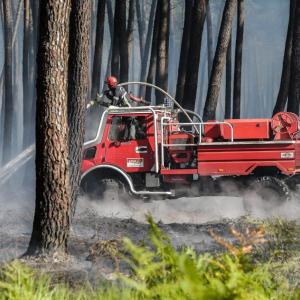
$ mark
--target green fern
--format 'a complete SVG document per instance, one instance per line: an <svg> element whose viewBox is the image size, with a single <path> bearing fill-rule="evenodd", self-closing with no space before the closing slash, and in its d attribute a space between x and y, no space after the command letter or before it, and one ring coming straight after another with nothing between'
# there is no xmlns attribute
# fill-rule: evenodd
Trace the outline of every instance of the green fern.
<svg viewBox="0 0 300 300"><path fill-rule="evenodd" d="M151 300L167 299L186 300L215 300L219 299L254 300L284 300L288 299L293 300L300 299L300 291L291 289L284 277L274 276L270 269L275 268L268 263L249 265L249 261L243 253L236 254L228 252L217 256L206 254L197 254L191 247L184 247L180 250L176 250L168 236L160 230L153 220L151 216L147 216L149 228L149 242L137 246L128 239L124 239L125 256L121 258L130 266L130 274L118 274L120 281L102 286L97 290L85 288L72 290L63 285L52 285L50 277L39 275L29 268L18 263L13 263L5 267L0 274L0 300L27 300L78 299L133 300L138 299Z"/></svg>

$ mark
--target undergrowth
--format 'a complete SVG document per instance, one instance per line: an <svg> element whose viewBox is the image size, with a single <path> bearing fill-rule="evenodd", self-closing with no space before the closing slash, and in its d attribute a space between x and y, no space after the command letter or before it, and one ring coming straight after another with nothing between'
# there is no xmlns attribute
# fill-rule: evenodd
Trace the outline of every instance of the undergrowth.
<svg viewBox="0 0 300 300"><path fill-rule="evenodd" d="M100 286L98 290L87 287L72 289L66 286L53 284L49 276L40 275L31 269L17 262L7 265L0 274L0 300L5 299L83 299L172 299L206 300L221 299L250 299L257 300L264 299L293 300L300 299L300 294L296 284L291 285L284 275L279 276L275 264L284 259L282 255L284 251L272 262L254 263L252 258L254 251L259 251L251 244L264 242L263 236L264 232L262 228L241 233L232 227L231 232L238 242L233 244L223 240L214 233L210 232L215 240L228 250L224 253L213 256L209 254L197 254L193 249L188 247L178 250L174 248L169 238L160 230L149 215L148 220L150 226L149 235L150 245L136 245L128 239L124 240L124 254L121 259L130 265L131 275L118 273L119 280L105 286ZM287 235L285 229L276 224L269 224L269 228L265 223L264 230L276 240L280 234ZM275 246L268 251L275 251Z"/></svg>

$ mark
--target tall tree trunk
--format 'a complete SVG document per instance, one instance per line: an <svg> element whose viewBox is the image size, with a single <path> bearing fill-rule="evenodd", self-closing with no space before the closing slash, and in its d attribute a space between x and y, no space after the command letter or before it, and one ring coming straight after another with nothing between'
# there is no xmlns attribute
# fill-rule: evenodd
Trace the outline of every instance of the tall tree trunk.
<svg viewBox="0 0 300 300"><path fill-rule="evenodd" d="M156 85L164 90L168 90L168 64L169 32L170 10L170 0L162 0L157 3L161 6L161 13L159 29L158 35L157 54L156 79ZM156 91L156 103L162 103L164 96L160 92Z"/></svg>
<svg viewBox="0 0 300 300"><path fill-rule="evenodd" d="M113 38L112 47L111 68L111 74L119 79L120 75L120 38L122 23L121 21L122 0L116 0L115 4L114 23Z"/></svg>
<svg viewBox="0 0 300 300"><path fill-rule="evenodd" d="M284 55L282 70L280 87L279 90L276 103L273 112L274 116L277 112L284 111L288 96L289 91L290 79L291 59L292 51L293 31L295 16L295 12L297 0L290 0L290 6L289 21L286 40Z"/></svg>
<svg viewBox="0 0 300 300"><path fill-rule="evenodd" d="M297 1L295 13L295 17L293 34L292 51L291 62L291 66L290 83L288 100L287 111L292 112L299 114L300 92L300 3Z"/></svg>
<svg viewBox="0 0 300 300"><path fill-rule="evenodd" d="M145 49L145 17L142 12L140 0L136 0L135 2L136 4L136 8L138 27L139 35L140 53L141 61L143 58ZM153 6L154 5L155 7L155 4L152 3L157 1L152 1L151 11ZM150 25L150 20L151 18L150 16L149 22L148 29ZM151 16L151 13L150 14Z"/></svg>
<svg viewBox="0 0 300 300"><path fill-rule="evenodd" d="M149 18L148 29L146 39L146 41L143 53L141 64L142 64L141 68L141 72L140 81L143 82L146 80L148 62L151 45L151 39L153 31L155 14L157 2L157 0L153 0L151 6L150 14ZM145 87L140 87L140 95L143 96L145 95Z"/></svg>
<svg viewBox="0 0 300 300"><path fill-rule="evenodd" d="M13 51L12 47L13 41L13 22L11 0L2 0L3 5L4 21L4 84L4 125L3 152L3 164L9 161L11 157L12 143L13 117L13 79L13 70L12 61Z"/></svg>
<svg viewBox="0 0 300 300"><path fill-rule="evenodd" d="M209 80L213 63L213 38L212 23L212 19L210 5L209 0L207 0L207 14L206 18L207 32L207 50L208 68L208 80Z"/></svg>
<svg viewBox="0 0 300 300"><path fill-rule="evenodd" d="M113 45L114 27L114 17L112 5L111 0L107 0L107 11L109 27L111 42L109 50L109 56L107 61L107 65L105 74L105 78L107 78L111 72L112 53ZM102 88L103 90L103 85Z"/></svg>
<svg viewBox="0 0 300 300"><path fill-rule="evenodd" d="M33 29L32 40L32 45L29 60L30 64L30 68L29 72L31 77L30 78L31 87L33 96L32 103L31 117L35 116L36 110L36 101L37 97L35 85L37 74L37 56L38 46L39 26L40 20L39 5L40 1L32 0L31 0L32 14L32 25ZM34 132L35 128L35 119L31 124L30 128L30 132Z"/></svg>
<svg viewBox="0 0 300 300"><path fill-rule="evenodd" d="M244 0L238 0L238 4L237 25L236 46L235 51L235 60L234 81L233 104L233 118L238 119L240 118L241 94L241 85L242 63L242 50L243 44L244 22Z"/></svg>
<svg viewBox="0 0 300 300"><path fill-rule="evenodd" d="M70 209L71 191L69 177L69 140L67 108L68 67L70 0L61 1L51 0L41 0L40 5L40 27L37 66L38 70L37 75L36 154L36 202L33 229L27 255L65 253L69 235L71 214Z"/></svg>
<svg viewBox="0 0 300 300"><path fill-rule="evenodd" d="M147 78L147 82L149 83L153 83L155 74L156 67L157 53L158 38L160 19L161 11L161 7L162 6L158 5L160 0L157 2L153 32L152 39L151 52L149 66ZM145 98L147 101L151 101L152 91L152 89L148 87L147 89L146 87L146 93Z"/></svg>
<svg viewBox="0 0 300 300"><path fill-rule="evenodd" d="M190 44L188 56L186 80L184 90L184 99L182 103L185 108L192 110L194 110L197 92L197 87L199 70L201 45L204 23L206 15L206 0L200 0L194 2L192 17L192 27L190 37Z"/></svg>
<svg viewBox="0 0 300 300"><path fill-rule="evenodd" d="M91 0L71 0L72 6L70 18L70 42L69 47L70 51L69 70L68 101L69 144L70 175L71 195L71 201L72 215L74 215L79 190L81 165L82 161L85 124L85 116L88 90L89 58L89 36L91 24L91 17L90 12ZM105 6L100 8L105 10Z"/></svg>
<svg viewBox="0 0 300 300"><path fill-rule="evenodd" d="M31 113L33 99L33 95L32 91L34 87L31 81L30 66L30 48L34 47L33 40L32 13L30 0L24 0L24 12L23 45L23 107L24 105L23 112L23 147L25 148L30 145L33 141L33 132L31 132L32 116L32 111Z"/></svg>
<svg viewBox="0 0 300 300"><path fill-rule="evenodd" d="M119 42L120 64L120 82L127 82L128 80L129 66L129 58L128 49L127 36L126 15L126 2L128 1L122 0L117 0L115 1L119 2L120 8L120 19L118 23L120 27L118 28L119 36Z"/></svg>
<svg viewBox="0 0 300 300"><path fill-rule="evenodd" d="M98 91L99 91L101 79L102 55L103 48L104 28L105 16L105 12L106 0L99 0L98 2L97 15L97 23L96 30L95 47L93 64L92 79L92 83L91 98L93 99L95 98Z"/></svg>
<svg viewBox="0 0 300 300"><path fill-rule="evenodd" d="M218 40L216 51L214 58L213 66L210 78L208 90L203 116L204 120L215 119L216 111L218 100L221 84L222 74L225 63L227 51L231 34L232 27L232 23L236 9L237 5L237 0L226 0Z"/></svg>
<svg viewBox="0 0 300 300"><path fill-rule="evenodd" d="M134 25L135 7L135 0L129 0L129 9L127 27L127 35L128 61L130 61L130 57L131 57L133 43L134 37L133 38Z"/></svg>
<svg viewBox="0 0 300 300"><path fill-rule="evenodd" d="M231 111L232 107L231 103L231 99L232 79L232 49L231 42L232 38L230 36L230 39L227 51L226 62L226 85L225 104L225 119L227 119L231 118Z"/></svg>
<svg viewBox="0 0 300 300"><path fill-rule="evenodd" d="M184 23L181 47L179 65L178 70L178 74L176 90L176 100L180 102L182 105L185 84L186 80L186 74L187 70L188 58L190 43L191 21L192 21L193 1L189 0L185 0L185 12Z"/></svg>

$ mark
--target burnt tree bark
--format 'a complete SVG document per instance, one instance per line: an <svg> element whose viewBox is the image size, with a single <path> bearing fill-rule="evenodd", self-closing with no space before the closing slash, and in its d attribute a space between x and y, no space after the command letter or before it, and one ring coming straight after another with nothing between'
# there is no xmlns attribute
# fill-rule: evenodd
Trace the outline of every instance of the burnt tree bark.
<svg viewBox="0 0 300 300"><path fill-rule="evenodd" d="M203 116L204 120L215 119L216 111L218 100L221 84L222 74L225 63L226 58L227 50L229 43L234 15L237 5L237 0L226 0L220 29L216 51L214 58L212 71L211 73L208 90L207 96L205 104Z"/></svg>
<svg viewBox="0 0 300 300"><path fill-rule="evenodd" d="M290 0L290 5L289 20L286 41L284 55L282 70L280 86L278 94L276 103L273 112L274 116L277 112L284 111L288 97L290 81L291 58L292 51L293 31L295 16L296 0Z"/></svg>
<svg viewBox="0 0 300 300"><path fill-rule="evenodd" d="M181 47L179 65L178 70L178 74L176 90L176 100L182 105L185 84L186 80L186 76L188 60L188 56L190 43L190 39L191 23L192 19L193 1L189 0L185 0L185 12L184 23Z"/></svg>
<svg viewBox="0 0 300 300"><path fill-rule="evenodd" d="M235 62L234 79L233 102L233 118L238 119L240 118L241 96L241 85L242 63L242 52L243 44L244 22L244 0L238 0L237 26L236 44L235 53Z"/></svg>
<svg viewBox="0 0 300 300"><path fill-rule="evenodd" d="M204 24L205 19L206 15L206 0L200 0L194 2L193 10L192 15L192 25L190 36L190 43L188 55L187 69L186 80L184 90L184 99L182 103L186 109L194 110L197 92L198 75L199 71L200 59L201 43Z"/></svg>
<svg viewBox="0 0 300 300"><path fill-rule="evenodd" d="M89 58L89 36L91 24L91 8L90 10L91 0L71 0L72 5L70 19L70 42L69 47L70 51L69 68L68 102L69 143L70 176L71 194L71 203L72 215L74 215L79 190L81 165L83 152L83 148L85 125L85 116L88 90Z"/></svg>
<svg viewBox="0 0 300 300"><path fill-rule="evenodd" d="M164 90L168 90L168 63L169 33L170 11L170 0L162 0L157 2L160 7L161 12L159 30L157 40L157 49L156 84L158 86ZM156 91L156 103L162 103L164 96L160 92Z"/></svg>
<svg viewBox="0 0 300 300"><path fill-rule="evenodd" d="M7 163L11 158L12 142L13 116L13 109L14 111L13 102L13 68L12 64L13 50L13 22L11 0L2 0L3 5L4 25L4 105L4 132L2 154L3 152L3 163Z"/></svg>
<svg viewBox="0 0 300 300"><path fill-rule="evenodd" d="M106 0L99 0L98 2L97 15L97 19L95 43L95 47L93 63L92 78L92 82L91 97L93 100L96 96L100 88L101 78L102 56L103 44L104 32L105 12Z"/></svg>
<svg viewBox="0 0 300 300"><path fill-rule="evenodd" d="M232 103L231 99L232 79L232 49L231 42L232 38L230 37L229 43L227 51L226 60L226 78L225 97L225 118L227 119L231 118L231 113L232 107L231 103Z"/></svg>
<svg viewBox="0 0 300 300"><path fill-rule="evenodd" d="M158 5L158 0L157 3L155 17L153 30L152 39L151 52L149 65L147 78L147 82L152 84L154 80L156 67L157 53L158 38L159 28L160 21L161 9L160 5ZM147 101L151 101L152 92L152 88L147 87L146 89L146 93L145 98Z"/></svg>
<svg viewBox="0 0 300 300"><path fill-rule="evenodd" d="M295 17L293 33L292 51L291 60L291 68L290 83L288 99L287 111L296 113L297 114L299 113L300 93L300 3L297 1L295 13Z"/></svg>
<svg viewBox="0 0 300 300"><path fill-rule="evenodd" d="M36 85L37 91L36 136L36 203L32 235L26 255L32 255L65 253L69 235L71 214L70 206L71 192L69 173L69 134L68 129L67 106L69 36L70 0L63 1L49 0L40 0L40 26L37 62L37 81Z"/></svg>

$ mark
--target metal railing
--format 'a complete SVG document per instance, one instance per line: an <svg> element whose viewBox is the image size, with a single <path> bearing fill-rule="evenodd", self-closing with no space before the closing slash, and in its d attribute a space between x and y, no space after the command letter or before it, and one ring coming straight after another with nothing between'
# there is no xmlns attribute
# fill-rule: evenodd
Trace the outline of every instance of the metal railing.
<svg viewBox="0 0 300 300"><path fill-rule="evenodd" d="M164 148L167 147L192 147L199 146L202 142L202 134L204 130L202 126L206 125L223 124L229 127L231 136L230 137L230 141L233 142L234 140L234 130L232 124L231 124L227 122L220 121L208 122L203 122L183 123L178 123L175 125L182 126L199 126L199 135L197 131L197 133L199 137L198 142L199 143L194 143L190 144L186 143L187 144L169 144L164 142L165 137L164 132L164 127L172 125L171 123L164 121L168 121L173 120L169 117L162 117L160 126L161 132L161 164L163 167L165 163L164 154Z"/></svg>

